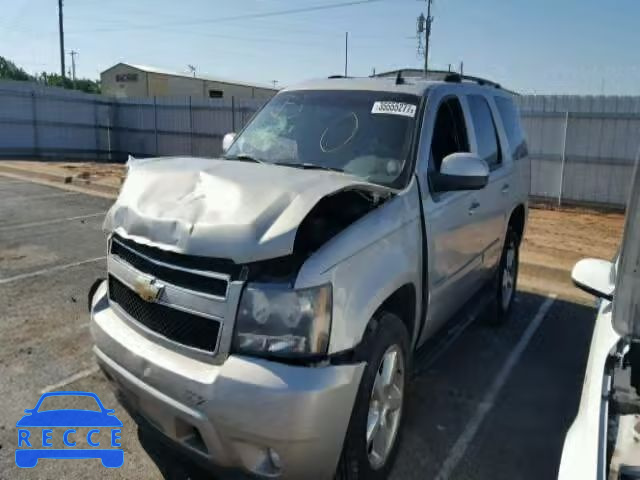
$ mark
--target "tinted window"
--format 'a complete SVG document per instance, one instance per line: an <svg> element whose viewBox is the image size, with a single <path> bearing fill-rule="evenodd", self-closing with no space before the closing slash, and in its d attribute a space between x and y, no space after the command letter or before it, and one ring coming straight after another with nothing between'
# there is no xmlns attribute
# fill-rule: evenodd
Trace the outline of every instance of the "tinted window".
<svg viewBox="0 0 640 480"><path fill-rule="evenodd" d="M443 159L450 154L469 151L468 139L462 109L457 98L453 97L446 100L440 105L435 122L432 141L431 151L433 162L433 168L439 172Z"/></svg>
<svg viewBox="0 0 640 480"><path fill-rule="evenodd" d="M513 102L506 98L496 96L495 101L505 129L510 147L512 156L515 161L527 155L527 147L525 135L522 129L518 110Z"/></svg>
<svg viewBox="0 0 640 480"><path fill-rule="evenodd" d="M479 95L469 95L468 100L471 113L478 146L478 153L480 157L486 161L490 168L497 168L501 162L501 152L499 146L499 141L497 132L490 108L485 98Z"/></svg>

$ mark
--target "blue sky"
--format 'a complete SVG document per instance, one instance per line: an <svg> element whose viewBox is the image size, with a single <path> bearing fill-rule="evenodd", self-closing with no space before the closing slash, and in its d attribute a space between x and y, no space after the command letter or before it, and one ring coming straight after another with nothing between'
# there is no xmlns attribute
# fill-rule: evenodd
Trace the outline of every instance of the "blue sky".
<svg viewBox="0 0 640 480"><path fill-rule="evenodd" d="M66 49L79 51L77 59L79 76L98 78L99 72L120 61L150 65L187 72L187 64L194 64L200 73L261 82L277 80L282 86L309 78L342 73L344 62L344 31L350 32L349 74L369 75L374 67L377 71L419 65L421 61L416 54L415 19L427 6L420 0L386 0L334 9L259 18L232 19L228 17L339 3L349 0L181 0L65 0ZM639 0L434 0L431 67L444 69L463 60L466 73L485 76L523 93L596 94L640 94L640 29L637 25L640 9ZM60 71L57 29L57 0L5 0L0 19L0 55L8 57L30 72Z"/></svg>

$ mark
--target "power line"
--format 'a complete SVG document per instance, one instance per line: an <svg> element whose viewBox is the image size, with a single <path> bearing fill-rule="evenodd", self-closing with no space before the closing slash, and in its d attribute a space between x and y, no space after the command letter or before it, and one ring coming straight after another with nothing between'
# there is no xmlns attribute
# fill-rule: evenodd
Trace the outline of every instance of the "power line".
<svg viewBox="0 0 640 480"><path fill-rule="evenodd" d="M310 12L342 8L352 6L382 2L383 0L354 0L354 1L313 6L279 10L268 12L254 13L209 19L172 22L142 25L135 26L135 29L153 29L161 27L184 26L190 26L241 20L272 17ZM125 31L131 28L108 28L88 30L86 32L110 32Z"/></svg>

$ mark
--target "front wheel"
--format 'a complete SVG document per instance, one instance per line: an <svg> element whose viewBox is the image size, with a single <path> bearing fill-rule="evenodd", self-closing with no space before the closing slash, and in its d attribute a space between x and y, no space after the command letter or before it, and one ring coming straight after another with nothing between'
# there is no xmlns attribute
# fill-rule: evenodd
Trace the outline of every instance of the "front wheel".
<svg viewBox="0 0 640 480"><path fill-rule="evenodd" d="M516 292L519 261L519 257L520 237L510 225L507 232L499 265L492 284L493 296L489 310L489 322L496 325L504 324L508 319Z"/></svg>
<svg viewBox="0 0 640 480"><path fill-rule="evenodd" d="M373 330L367 334L357 355L367 362L356 399L338 467L336 478L342 480L375 479L383 479L387 477L397 453L400 437L404 406L408 363L409 337L402 321L395 314L383 312L372 320Z"/></svg>

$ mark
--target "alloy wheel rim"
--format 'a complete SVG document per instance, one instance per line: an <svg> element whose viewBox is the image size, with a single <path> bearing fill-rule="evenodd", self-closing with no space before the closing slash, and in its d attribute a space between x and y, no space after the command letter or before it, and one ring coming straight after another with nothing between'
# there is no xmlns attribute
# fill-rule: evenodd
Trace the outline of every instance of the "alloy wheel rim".
<svg viewBox="0 0 640 480"><path fill-rule="evenodd" d="M402 350L396 345L392 345L386 351L382 357L378 367L370 400L366 432L366 444L369 461L373 469L379 469L384 465L395 442L399 428L402 411L404 388L404 379L405 371Z"/></svg>
<svg viewBox="0 0 640 480"><path fill-rule="evenodd" d="M502 278L502 305L503 311L507 309L510 303L514 290L516 271L516 253L515 246L512 242L508 248L506 254L506 258Z"/></svg>

